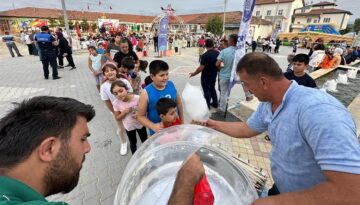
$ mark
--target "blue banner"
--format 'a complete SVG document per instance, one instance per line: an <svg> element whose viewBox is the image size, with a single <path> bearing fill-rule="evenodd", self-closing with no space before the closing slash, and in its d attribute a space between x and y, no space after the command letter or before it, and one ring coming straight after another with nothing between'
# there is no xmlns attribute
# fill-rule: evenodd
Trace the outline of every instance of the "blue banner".
<svg viewBox="0 0 360 205"><path fill-rule="evenodd" d="M169 17L165 16L160 20L160 30L158 42L159 51L166 51L167 49L168 32L168 18Z"/></svg>
<svg viewBox="0 0 360 205"><path fill-rule="evenodd" d="M248 33L249 33L251 18L252 20L252 14L255 4L255 0L245 0L244 5L244 7L240 24L238 36L238 39L236 47L235 55L230 80L229 86L228 90L229 90L228 94L230 95L230 91L234 84L238 81L239 81L239 77L236 72L236 68L238 63L240 60L245 54L245 45Z"/></svg>

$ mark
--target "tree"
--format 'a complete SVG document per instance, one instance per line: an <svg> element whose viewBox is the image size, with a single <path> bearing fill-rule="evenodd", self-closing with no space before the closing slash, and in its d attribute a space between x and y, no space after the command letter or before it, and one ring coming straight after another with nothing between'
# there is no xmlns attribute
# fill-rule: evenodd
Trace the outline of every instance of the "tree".
<svg viewBox="0 0 360 205"><path fill-rule="evenodd" d="M87 31L89 26L88 22L84 19L84 20L81 21L80 26L81 27L83 31Z"/></svg>
<svg viewBox="0 0 360 205"><path fill-rule="evenodd" d="M98 29L98 27L96 23L93 23L92 22L91 27L94 33L95 31L96 33L96 29Z"/></svg>
<svg viewBox="0 0 360 205"><path fill-rule="evenodd" d="M58 23L59 21L58 26L61 27L65 27L65 23L64 16L62 15L59 16L59 20Z"/></svg>
<svg viewBox="0 0 360 205"><path fill-rule="evenodd" d="M49 18L48 23L49 23L49 27L52 28L59 26L58 25L57 21L55 19L51 18Z"/></svg>
<svg viewBox="0 0 360 205"><path fill-rule="evenodd" d="M76 27L75 26L74 22L70 21L68 22L69 24L69 29L72 30Z"/></svg>
<svg viewBox="0 0 360 205"><path fill-rule="evenodd" d="M354 24L353 28L356 33L358 33L360 30L360 18L356 18Z"/></svg>
<svg viewBox="0 0 360 205"><path fill-rule="evenodd" d="M223 31L223 21L220 16L213 16L215 17L210 17L207 22L206 24L206 28L207 32L210 32L216 35L221 35Z"/></svg>
<svg viewBox="0 0 360 205"><path fill-rule="evenodd" d="M345 28L347 29L339 30L339 32L342 36L343 35L347 33L351 32L352 28L351 30L351 26L350 28L349 25Z"/></svg>

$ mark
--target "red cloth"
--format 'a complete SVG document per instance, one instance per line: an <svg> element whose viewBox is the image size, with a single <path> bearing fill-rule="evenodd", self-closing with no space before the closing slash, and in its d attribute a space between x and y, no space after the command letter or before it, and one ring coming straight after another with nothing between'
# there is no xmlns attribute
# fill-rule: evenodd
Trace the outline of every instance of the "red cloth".
<svg viewBox="0 0 360 205"><path fill-rule="evenodd" d="M175 123L174 121L171 125L167 126L164 125L164 129L165 128L172 126L179 125L181 124L181 122L179 118L178 116L175 121Z"/></svg>

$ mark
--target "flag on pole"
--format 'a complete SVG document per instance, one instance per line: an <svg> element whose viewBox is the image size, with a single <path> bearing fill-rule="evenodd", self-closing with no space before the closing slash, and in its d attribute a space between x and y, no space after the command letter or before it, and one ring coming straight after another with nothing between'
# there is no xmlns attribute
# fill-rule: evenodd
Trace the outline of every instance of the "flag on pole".
<svg viewBox="0 0 360 205"><path fill-rule="evenodd" d="M100 2L99 0L98 5L101 6L101 1Z"/></svg>
<svg viewBox="0 0 360 205"><path fill-rule="evenodd" d="M88 3L87 5L87 9L90 10L90 7Z"/></svg>
<svg viewBox="0 0 360 205"><path fill-rule="evenodd" d="M109 9L112 10L112 6L110 4Z"/></svg>
<svg viewBox="0 0 360 205"><path fill-rule="evenodd" d="M234 84L240 80L236 72L237 65L240 60L245 54L246 53L245 48L246 39L249 32L251 19L252 19L252 14L255 4L255 0L245 0L244 5L244 7L240 24L238 36L238 39L236 47L235 55L232 69L228 88L228 95L230 95L231 88L235 85Z"/></svg>

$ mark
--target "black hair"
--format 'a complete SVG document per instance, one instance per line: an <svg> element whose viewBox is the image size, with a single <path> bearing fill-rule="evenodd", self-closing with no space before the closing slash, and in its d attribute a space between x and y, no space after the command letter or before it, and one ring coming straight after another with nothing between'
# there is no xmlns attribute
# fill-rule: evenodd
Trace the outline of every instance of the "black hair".
<svg viewBox="0 0 360 205"><path fill-rule="evenodd" d="M205 46L206 48L210 48L214 47L214 41L211 39L209 38L205 40Z"/></svg>
<svg viewBox="0 0 360 205"><path fill-rule="evenodd" d="M308 55L304 54L299 54L295 55L292 61L293 62L298 62L302 63L302 62L306 65L310 64L309 63L309 59L310 60Z"/></svg>
<svg viewBox="0 0 360 205"><path fill-rule="evenodd" d="M113 90L115 86L122 87L126 89L127 91L129 89L125 83L121 80L117 80L115 81L111 84L111 88L110 89L111 93L113 93Z"/></svg>
<svg viewBox="0 0 360 205"><path fill-rule="evenodd" d="M275 60L268 55L263 53L258 52L254 52L252 53L247 53L239 62L237 66L237 73L242 72L244 69L248 75L255 76L255 75L264 74L272 77L273 79L278 80L282 78L283 74L281 69Z"/></svg>
<svg viewBox="0 0 360 205"><path fill-rule="evenodd" d="M144 60L139 60L139 70L145 72L146 74L146 70L148 65L148 61Z"/></svg>
<svg viewBox="0 0 360 205"><path fill-rule="evenodd" d="M314 46L314 50L325 50L325 48L324 44L316 44L318 45Z"/></svg>
<svg viewBox="0 0 360 205"><path fill-rule="evenodd" d="M152 83L153 81L151 78L151 76L147 76L144 80L145 86L146 86Z"/></svg>
<svg viewBox="0 0 360 205"><path fill-rule="evenodd" d="M95 46L88 46L88 50L91 49L96 50Z"/></svg>
<svg viewBox="0 0 360 205"><path fill-rule="evenodd" d="M159 60L153 60L150 64L149 66L150 74L154 75L154 76L162 71L167 71L169 70L169 66L165 61Z"/></svg>
<svg viewBox="0 0 360 205"><path fill-rule="evenodd" d="M156 104L156 110L159 116L161 114L166 115L169 111L170 108L176 108L177 106L176 102L173 100L169 98L165 98L167 97L163 98L160 98Z"/></svg>
<svg viewBox="0 0 360 205"><path fill-rule="evenodd" d="M41 31L48 31L49 29L49 27L44 25L44 26L41 27Z"/></svg>
<svg viewBox="0 0 360 205"><path fill-rule="evenodd" d="M229 41L230 39L234 42L235 46L237 44L238 36L237 34L231 34L229 37Z"/></svg>
<svg viewBox="0 0 360 205"><path fill-rule="evenodd" d="M129 52L133 50L133 46L131 41L127 38L125 38L123 37L120 42L121 44L126 43L127 43L129 48Z"/></svg>
<svg viewBox="0 0 360 205"><path fill-rule="evenodd" d="M121 61L121 66L130 70L133 70L135 66L133 58L129 56L124 57Z"/></svg>
<svg viewBox="0 0 360 205"><path fill-rule="evenodd" d="M70 137L71 131L77 122L79 116L85 117L88 122L96 115L93 106L83 103L71 98L48 96L38 96L25 100L20 103L15 103L15 108L8 113L0 121L0 169L7 169L17 165L27 159L32 153L42 142L44 140L50 136L54 136L60 139L63 144L67 143Z"/></svg>

